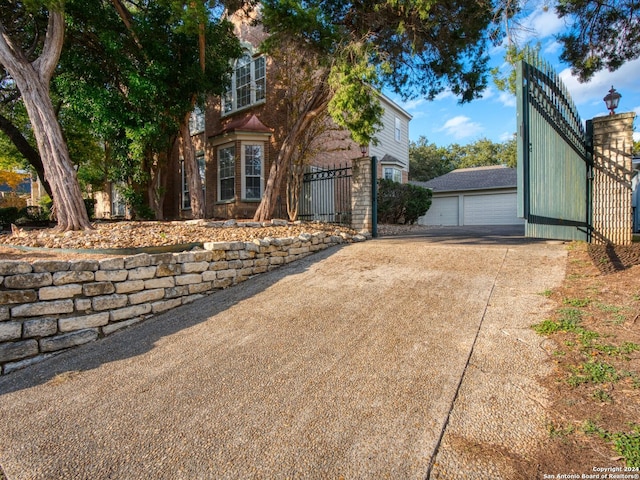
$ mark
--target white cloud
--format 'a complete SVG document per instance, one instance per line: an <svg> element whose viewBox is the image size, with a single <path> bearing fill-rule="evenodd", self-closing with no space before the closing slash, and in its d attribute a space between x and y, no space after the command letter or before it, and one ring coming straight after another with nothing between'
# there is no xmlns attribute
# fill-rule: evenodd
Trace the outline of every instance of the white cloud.
<svg viewBox="0 0 640 480"><path fill-rule="evenodd" d="M449 99L454 99L456 98L452 91L448 89L447 89L435 96L434 100L439 101Z"/></svg>
<svg viewBox="0 0 640 480"><path fill-rule="evenodd" d="M505 142L514 139L514 132L504 132L498 137L500 142Z"/></svg>
<svg viewBox="0 0 640 480"><path fill-rule="evenodd" d="M544 54L551 55L557 55L560 50L561 50L562 46L560 42L554 40L546 45L543 49L542 51Z"/></svg>
<svg viewBox="0 0 640 480"><path fill-rule="evenodd" d="M514 34L518 43L523 45L532 41L539 41L546 38L555 36L566 28L565 20L558 17L553 8L550 8L541 2L534 7L533 11L520 22L520 28L516 28Z"/></svg>
<svg viewBox="0 0 640 480"><path fill-rule="evenodd" d="M640 132L633 132L633 138L635 142L640 142Z"/></svg>
<svg viewBox="0 0 640 480"><path fill-rule="evenodd" d="M509 92L501 91L498 97L498 101L504 106L507 107L515 107L516 105L516 96L513 94Z"/></svg>
<svg viewBox="0 0 640 480"><path fill-rule="evenodd" d="M482 93L481 100L486 100L491 98L495 96L496 94L496 90L493 86L489 85Z"/></svg>
<svg viewBox="0 0 640 480"><path fill-rule="evenodd" d="M474 122L468 117L461 115L450 119L437 131L442 131L457 140L470 137L474 137L484 130L483 126L481 124Z"/></svg>
<svg viewBox="0 0 640 480"><path fill-rule="evenodd" d="M398 104L405 110L409 112L415 111L426 104L426 100L423 98L419 98L415 99L409 100L402 102Z"/></svg>
<svg viewBox="0 0 640 480"><path fill-rule="evenodd" d="M585 83L580 83L576 77L572 76L570 68L568 68L560 72L559 76L567 88L572 98L577 105L582 104L597 104L602 103L604 97L612 86L622 95L620 106L620 111L629 111L629 107L624 108L625 91L637 93L640 93L640 84L637 79L640 78L640 59L636 59L623 65L623 66L614 72L604 71L597 72L589 82Z"/></svg>

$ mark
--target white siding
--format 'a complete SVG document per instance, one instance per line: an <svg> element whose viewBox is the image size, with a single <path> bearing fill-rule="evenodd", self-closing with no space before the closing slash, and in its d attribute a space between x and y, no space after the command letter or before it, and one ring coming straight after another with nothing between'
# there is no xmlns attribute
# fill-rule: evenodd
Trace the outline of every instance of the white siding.
<svg viewBox="0 0 640 480"><path fill-rule="evenodd" d="M378 157L379 162L387 153L400 161L401 165L397 166L408 172L409 164L409 122L411 117L399 107L382 95L380 101L384 111L382 119L383 125L382 129L375 134L379 144L369 146L369 155ZM401 130L400 141L396 141L396 118L400 120L400 128Z"/></svg>

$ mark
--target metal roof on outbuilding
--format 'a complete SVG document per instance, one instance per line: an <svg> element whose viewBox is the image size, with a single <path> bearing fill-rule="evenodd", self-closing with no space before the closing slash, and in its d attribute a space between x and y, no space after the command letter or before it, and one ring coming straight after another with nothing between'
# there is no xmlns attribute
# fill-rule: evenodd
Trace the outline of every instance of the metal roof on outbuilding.
<svg viewBox="0 0 640 480"><path fill-rule="evenodd" d="M468 168L457 169L439 177L437 177L426 182L421 182L411 181L412 184L431 189L435 192L495 189L508 188L513 188L517 187L517 174L516 169L503 166L486 166L482 167Z"/></svg>

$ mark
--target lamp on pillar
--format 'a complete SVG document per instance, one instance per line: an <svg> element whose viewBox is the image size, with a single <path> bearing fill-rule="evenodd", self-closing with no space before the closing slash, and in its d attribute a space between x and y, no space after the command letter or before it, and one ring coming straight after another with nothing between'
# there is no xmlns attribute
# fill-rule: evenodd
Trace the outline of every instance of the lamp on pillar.
<svg viewBox="0 0 640 480"><path fill-rule="evenodd" d="M360 144L360 150L363 158L367 156L368 146L364 144L362 144L361 146Z"/></svg>
<svg viewBox="0 0 640 480"><path fill-rule="evenodd" d="M604 98L605 103L608 110L610 110L610 115L615 114L615 109L618 108L619 102L621 95L615 90L613 86L612 86L608 93Z"/></svg>

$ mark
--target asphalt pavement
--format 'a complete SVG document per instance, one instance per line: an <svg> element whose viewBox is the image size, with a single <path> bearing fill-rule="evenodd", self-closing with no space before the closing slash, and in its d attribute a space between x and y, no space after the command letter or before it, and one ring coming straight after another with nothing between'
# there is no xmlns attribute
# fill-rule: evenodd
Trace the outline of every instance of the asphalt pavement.
<svg viewBox="0 0 640 480"><path fill-rule="evenodd" d="M537 382L550 368L543 340L529 328L552 307L541 292L561 284L567 255L564 246L510 236L510 241L442 241L422 236L384 238L333 248L153 318L141 324L0 379L0 464L9 479L355 479L534 478L540 469L534 454L544 444L546 392Z"/></svg>

